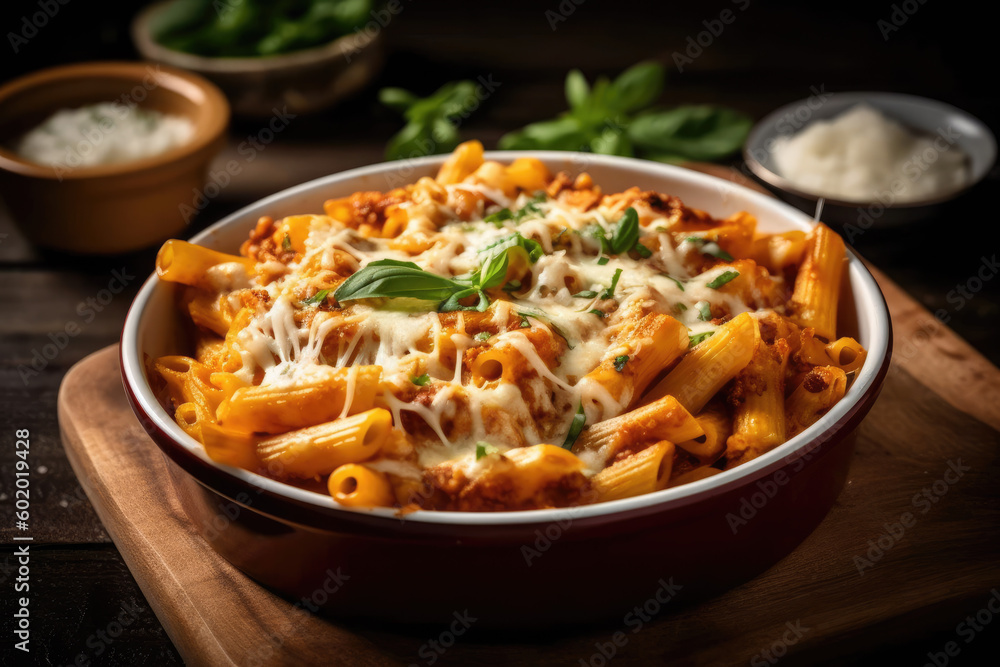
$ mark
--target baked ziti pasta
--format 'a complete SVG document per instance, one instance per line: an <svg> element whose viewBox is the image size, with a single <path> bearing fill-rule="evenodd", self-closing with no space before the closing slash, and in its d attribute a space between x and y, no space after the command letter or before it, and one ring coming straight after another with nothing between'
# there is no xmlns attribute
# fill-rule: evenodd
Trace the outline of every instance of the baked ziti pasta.
<svg viewBox="0 0 1000 667"><path fill-rule="evenodd" d="M587 175L550 174L539 160L523 156L506 165L486 160L478 141L458 146L434 177L385 192L362 192L325 202L324 213L260 219L236 256L175 240L166 242L156 259L159 277L178 284L179 305L194 335L190 356L166 356L150 363L180 427L203 444L211 459L325 493L343 505L476 511L561 507L630 497L708 477L765 453L814 423L840 399L866 352L854 339L837 336L837 304L846 259L843 241L821 223L808 232L761 234L747 212L718 220L668 195L636 188L607 194Z"/></svg>

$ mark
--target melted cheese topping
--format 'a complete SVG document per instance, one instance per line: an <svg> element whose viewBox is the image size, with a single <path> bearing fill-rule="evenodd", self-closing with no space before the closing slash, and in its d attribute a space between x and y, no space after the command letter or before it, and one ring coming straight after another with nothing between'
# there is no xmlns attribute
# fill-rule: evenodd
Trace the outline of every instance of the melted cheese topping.
<svg viewBox="0 0 1000 667"><path fill-rule="evenodd" d="M418 442L418 464L425 467L460 458L473 465L476 442L486 440L502 451L514 447L563 441L577 405L600 404L606 419L626 409L599 383L585 379L612 347L605 333L632 302L676 316L693 334L714 331L720 322L704 319L704 306L729 317L752 309L737 296L707 285L731 267L725 263L696 274L705 263L701 253L718 252L718 246L688 240L698 232L667 232L667 220L640 201L633 204L640 216L639 242L654 250L648 258L625 254L605 257L596 229L610 236L622 212L601 207L582 212L551 199L534 205L534 211L497 224L481 219L503 206L519 212L534 201L524 194L514 201L487 187L462 184L447 187L448 203L436 205L446 221L437 227L408 202L402 206L411 214L407 229L427 229L432 242L425 250L411 254L398 249L393 239L365 238L356 230L327 216L315 216L304 250L279 278L263 286L271 299L236 339L243 361L242 378L249 382L263 370L262 384L287 385L297 383L321 366L346 367L375 364L383 369L381 403L391 411L395 428L403 428L405 417L423 421L431 435ZM389 308L396 305L351 301L334 310L317 310L294 297L315 279L316 266L327 271L336 265L334 252L346 253L354 271L385 258L414 262L424 270L444 276L458 276L476 271L485 255L480 250L516 232L539 243L545 251L513 291L490 290L491 306L484 315L459 313L453 327L446 327L432 302L407 310ZM497 380L476 386L465 354L479 348L510 348L522 358L528 370L517 384ZM475 221L460 221L453 207L458 190L478 192L489 200ZM528 334L543 329L563 349L554 363L548 363ZM472 317L486 318L491 330L487 339L468 330L467 321ZM495 414L505 415L505 435L498 437ZM430 382L419 388L412 380L426 373ZM620 277L610 298L604 298L619 271ZM333 332L352 334L330 339ZM451 345L432 344L446 338Z"/></svg>

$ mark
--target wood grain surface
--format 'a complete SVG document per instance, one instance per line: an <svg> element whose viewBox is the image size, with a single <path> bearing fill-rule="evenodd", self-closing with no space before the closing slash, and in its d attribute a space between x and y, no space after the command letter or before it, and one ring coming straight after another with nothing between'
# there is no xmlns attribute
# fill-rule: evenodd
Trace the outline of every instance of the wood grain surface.
<svg viewBox="0 0 1000 667"><path fill-rule="evenodd" d="M164 458L131 414L121 387L116 346L88 356L68 373L60 389L59 415L66 452L90 499L149 602L188 665L302 664L311 662L342 665L432 664L537 665L601 665L602 653L614 652L614 664L766 664L770 655L790 664L838 662L862 651L884 652L926 627L956 624L985 607L1000 579L1000 516L995 481L1000 473L997 401L1000 372L939 322L927 333L934 318L883 276L878 276L893 315L897 351L912 343L917 352L897 355L876 405L862 426L848 484L827 518L798 549L761 576L709 601L685 605L682 595L637 627L634 619L552 635L499 636L472 628L441 653L434 646L447 628L371 627L311 615L253 582L213 552L196 533L173 494Z"/></svg>

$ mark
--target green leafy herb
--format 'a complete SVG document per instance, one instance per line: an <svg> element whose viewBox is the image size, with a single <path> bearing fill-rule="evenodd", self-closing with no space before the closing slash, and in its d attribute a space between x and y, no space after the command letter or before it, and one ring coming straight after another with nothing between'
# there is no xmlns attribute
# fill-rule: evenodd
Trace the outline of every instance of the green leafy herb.
<svg viewBox="0 0 1000 667"><path fill-rule="evenodd" d="M600 257L598 260L598 265L605 265L609 263L609 258L605 256L606 257Z"/></svg>
<svg viewBox="0 0 1000 667"><path fill-rule="evenodd" d="M642 258L646 259L652 256L652 252L647 247L642 244L637 242L634 247L633 250L637 252Z"/></svg>
<svg viewBox="0 0 1000 667"><path fill-rule="evenodd" d="M292 251L292 246L290 236L286 233L282 240L282 249L285 251Z"/></svg>
<svg viewBox="0 0 1000 667"><path fill-rule="evenodd" d="M692 335L689 335L689 345L692 347L700 343L710 337L716 332L713 331L710 331Z"/></svg>
<svg viewBox="0 0 1000 667"><path fill-rule="evenodd" d="M711 308L710 304L706 301L700 301L694 305L699 313L699 319L703 321L707 321L711 320Z"/></svg>
<svg viewBox="0 0 1000 667"><path fill-rule="evenodd" d="M490 252L494 255L502 252L509 248L521 248L526 252L532 264L544 255L544 250L543 246L535 240L526 238L517 232L511 235L498 240L486 246L478 251L479 253Z"/></svg>
<svg viewBox="0 0 1000 667"><path fill-rule="evenodd" d="M582 403L581 402L571 422L569 430L562 446L564 449L571 450L583 429L585 425L586 419Z"/></svg>
<svg viewBox="0 0 1000 667"><path fill-rule="evenodd" d="M637 211L632 207L628 207L622 217L616 224L612 232L611 238L609 242L611 250L611 254L622 254L632 249L638 241L639 235L639 223Z"/></svg>
<svg viewBox="0 0 1000 667"><path fill-rule="evenodd" d="M591 86L581 72L573 69L565 79L565 95L569 109L555 119L530 124L501 138L498 146L503 149L587 151L596 153L643 157L663 161L722 159L741 148L752 124L750 118L734 110L715 106L683 106L666 110L649 108L660 96L664 86L665 70L659 63L642 62L626 70L615 79L599 78Z"/></svg>
<svg viewBox="0 0 1000 667"><path fill-rule="evenodd" d="M319 291L301 302L305 305L315 305L322 304L326 299L330 291L329 289L324 289Z"/></svg>
<svg viewBox="0 0 1000 667"><path fill-rule="evenodd" d="M679 302L674 305L675 310L679 312L683 312L687 310L687 306L683 303Z"/></svg>
<svg viewBox="0 0 1000 667"><path fill-rule="evenodd" d="M676 285L682 292L685 291L684 284L680 280L673 277L665 273L659 274L667 278L675 283Z"/></svg>
<svg viewBox="0 0 1000 667"><path fill-rule="evenodd" d="M489 443L484 441L478 441L476 444L476 459L477 461L485 457L498 452L499 451L496 447Z"/></svg>
<svg viewBox="0 0 1000 667"><path fill-rule="evenodd" d="M602 311L597 309L592 309L588 311L588 312L597 316L603 319L606 315L607 314Z"/></svg>
<svg viewBox="0 0 1000 667"><path fill-rule="evenodd" d="M601 294L601 299L609 299L614 298L614 292L616 288L620 278L622 274L622 269L618 268L620 269L616 269L612 279L611 285Z"/></svg>
<svg viewBox="0 0 1000 667"><path fill-rule="evenodd" d="M531 325L528 319L528 315L521 313L517 313L521 316L520 325L521 328L529 328Z"/></svg>
<svg viewBox="0 0 1000 667"><path fill-rule="evenodd" d="M709 255L725 261L733 261L734 257L720 247L716 242L713 242L703 237L693 236L689 236L684 240L696 245L703 254Z"/></svg>
<svg viewBox="0 0 1000 667"><path fill-rule="evenodd" d="M526 324L529 317L542 321L555 333L564 339L569 349L573 349L574 347L562 329L553 322L550 316L540 311L518 311L517 314L522 317L521 327L525 328L531 324Z"/></svg>
<svg viewBox="0 0 1000 667"><path fill-rule="evenodd" d="M598 292L590 290L585 290L572 295L575 298L580 298L591 299L597 297Z"/></svg>
<svg viewBox="0 0 1000 667"><path fill-rule="evenodd" d="M507 292L513 292L521 287L521 281L516 279L508 282L502 289Z"/></svg>
<svg viewBox="0 0 1000 667"><path fill-rule="evenodd" d="M514 215L509 208L504 208L485 217L484 222L490 223L494 224L497 228L503 227L505 221L511 220L514 216Z"/></svg>
<svg viewBox="0 0 1000 667"><path fill-rule="evenodd" d="M423 375L411 378L412 383L418 386L426 386L430 381L429 375L425 373Z"/></svg>
<svg viewBox="0 0 1000 667"><path fill-rule="evenodd" d="M487 341L492 335L488 332L484 331L476 334L474 338L478 341Z"/></svg>
<svg viewBox="0 0 1000 667"><path fill-rule="evenodd" d="M615 358L613 363L615 370L621 373L629 360L629 355L620 355Z"/></svg>
<svg viewBox="0 0 1000 667"><path fill-rule="evenodd" d="M524 206L512 215L515 222L520 222L533 216L542 215L542 212L538 205L547 201L548 198L545 192L540 191Z"/></svg>
<svg viewBox="0 0 1000 667"><path fill-rule="evenodd" d="M481 104L482 96L479 85L471 81L464 80L446 83L429 97L419 98L411 92L397 88L384 88L379 93L379 100L385 105L402 114L407 122L403 129L391 138L386 149L386 158L390 160L411 158L448 152L454 149L460 141L457 125L458 120L466 118Z"/></svg>
<svg viewBox="0 0 1000 667"><path fill-rule="evenodd" d="M717 289L733 280L740 275L739 272L732 270L727 270L715 278L706 285L708 288Z"/></svg>

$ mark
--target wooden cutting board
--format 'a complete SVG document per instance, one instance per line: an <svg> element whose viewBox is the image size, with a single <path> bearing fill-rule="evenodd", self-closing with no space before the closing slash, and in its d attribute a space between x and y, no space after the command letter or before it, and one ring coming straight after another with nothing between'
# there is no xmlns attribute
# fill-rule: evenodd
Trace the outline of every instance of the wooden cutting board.
<svg viewBox="0 0 1000 667"><path fill-rule="evenodd" d="M210 549L187 520L170 483L164 457L138 424L127 404L120 381L117 347L109 347L84 359L66 375L59 394L59 420L68 457L97 512L180 654L190 665L305 664L368 665L412 664L541 665L602 665L601 652L615 652L615 665L662 663L703 664L765 664L762 650L777 646L784 664L818 661L918 637L924 628L949 628L986 605L991 589L1000 583L1000 511L996 482L1000 477L1000 372L877 271L893 317L896 353L881 397L862 426L848 484L828 517L799 548L760 577L701 604L664 609L634 634L635 624L585 628L576 633L500 636L472 630L453 639L446 628L353 627L306 613L247 578ZM914 518L900 531L900 522L907 512ZM442 653L434 648L455 642Z"/></svg>

